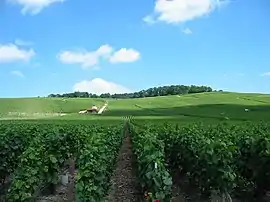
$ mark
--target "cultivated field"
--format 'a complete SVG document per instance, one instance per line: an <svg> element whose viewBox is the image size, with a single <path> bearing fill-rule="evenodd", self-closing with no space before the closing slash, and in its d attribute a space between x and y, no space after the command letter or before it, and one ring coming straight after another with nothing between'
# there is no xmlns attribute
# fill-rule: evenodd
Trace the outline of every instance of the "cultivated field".
<svg viewBox="0 0 270 202"><path fill-rule="evenodd" d="M170 96L134 99L101 99L71 98L67 99L51 98L0 99L0 201L15 202L41 201L46 202L69 201L87 202L112 201L118 202L125 201L178 202L183 201L200 202L215 201L219 202L258 201L269 201L270 173L270 95L230 93L212 93L191 94L180 96ZM109 103L103 114L78 114L80 110L88 108L94 104L101 108L105 103Z"/></svg>
<svg viewBox="0 0 270 202"><path fill-rule="evenodd" d="M228 93L202 93L198 94L191 94L180 96L170 96L132 99L116 100L110 99L104 100L100 99L74 98L63 99L61 98L36 98L0 99L0 119L50 119L73 120L92 120L114 121L118 120L122 121L123 117L131 116L138 120L152 120L164 122L164 120L181 122L204 121L216 122L217 121L245 121L243 120L257 121L261 120L270 121L270 95L254 94ZM99 115L82 115L77 113L82 109L90 108L94 104L101 108L106 100L108 102L108 106L103 114ZM249 113L244 110L249 108Z"/></svg>

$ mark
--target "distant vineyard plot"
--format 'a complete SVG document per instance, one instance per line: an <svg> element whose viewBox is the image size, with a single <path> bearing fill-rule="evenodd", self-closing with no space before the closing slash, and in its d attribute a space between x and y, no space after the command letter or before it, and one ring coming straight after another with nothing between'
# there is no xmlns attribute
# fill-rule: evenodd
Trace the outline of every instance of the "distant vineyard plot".
<svg viewBox="0 0 270 202"><path fill-rule="evenodd" d="M270 95L256 94L233 93L215 92L202 93L182 95L164 96L143 98L123 99L80 98L26 98L0 99L0 116L1 120L8 119L50 119L73 120L100 120L104 121L121 120L125 117L131 117L138 120L169 121L181 121L185 122L196 121L208 121L212 122L217 121L258 121L262 120L266 121L270 121ZM94 114L78 114L80 110L86 109L94 105L101 108L106 101L108 105L104 113L98 115Z"/></svg>

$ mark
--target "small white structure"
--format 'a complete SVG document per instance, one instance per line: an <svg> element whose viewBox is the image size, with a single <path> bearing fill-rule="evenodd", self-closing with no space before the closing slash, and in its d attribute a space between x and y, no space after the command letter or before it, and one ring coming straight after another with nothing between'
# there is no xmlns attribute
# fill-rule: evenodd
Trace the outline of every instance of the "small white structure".
<svg viewBox="0 0 270 202"><path fill-rule="evenodd" d="M87 113L87 110L82 110L78 112L80 113L79 114Z"/></svg>
<svg viewBox="0 0 270 202"><path fill-rule="evenodd" d="M60 180L61 178L61 184L65 186L67 185L69 181L69 177L68 174L64 174L66 175L61 175Z"/></svg>
<svg viewBox="0 0 270 202"><path fill-rule="evenodd" d="M102 114L106 107L107 107L107 102L98 112L98 114Z"/></svg>
<svg viewBox="0 0 270 202"><path fill-rule="evenodd" d="M97 110L99 109L95 106L97 105L93 105L91 109L93 110Z"/></svg>
<svg viewBox="0 0 270 202"><path fill-rule="evenodd" d="M248 112L249 110L250 109L245 109L245 112Z"/></svg>

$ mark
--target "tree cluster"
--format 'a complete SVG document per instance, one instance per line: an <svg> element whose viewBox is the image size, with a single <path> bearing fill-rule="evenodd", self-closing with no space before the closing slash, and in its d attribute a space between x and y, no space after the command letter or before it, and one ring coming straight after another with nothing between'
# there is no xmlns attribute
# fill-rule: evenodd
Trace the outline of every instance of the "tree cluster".
<svg viewBox="0 0 270 202"><path fill-rule="evenodd" d="M74 98L113 98L117 99L134 98L154 97L159 96L175 95L186 94L198 93L207 92L211 92L213 91L211 87L205 86L197 86L193 85L189 86L181 85L172 85L170 86L166 86L150 88L146 90L142 90L138 92L129 93L115 94L106 93L99 95L94 94L86 92L78 92L59 94L51 94L47 97L55 97Z"/></svg>

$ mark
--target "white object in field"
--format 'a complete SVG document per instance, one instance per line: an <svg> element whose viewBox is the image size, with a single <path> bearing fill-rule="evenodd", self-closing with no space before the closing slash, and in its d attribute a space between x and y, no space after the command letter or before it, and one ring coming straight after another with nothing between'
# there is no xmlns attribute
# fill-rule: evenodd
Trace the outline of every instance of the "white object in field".
<svg viewBox="0 0 270 202"><path fill-rule="evenodd" d="M156 161L154 165L155 169L157 169L157 165Z"/></svg>
<svg viewBox="0 0 270 202"><path fill-rule="evenodd" d="M68 174L64 174L66 175L61 175L61 184L65 186L68 184Z"/></svg>
<svg viewBox="0 0 270 202"><path fill-rule="evenodd" d="M245 109L245 112L248 112L249 110L250 109Z"/></svg>
<svg viewBox="0 0 270 202"><path fill-rule="evenodd" d="M104 113L103 112L107 106L107 102L98 112L98 114Z"/></svg>
<svg viewBox="0 0 270 202"><path fill-rule="evenodd" d="M98 109L94 104L91 109L94 110L98 110Z"/></svg>
<svg viewBox="0 0 270 202"><path fill-rule="evenodd" d="M65 116L66 114L65 113L61 113L60 116Z"/></svg>
<svg viewBox="0 0 270 202"><path fill-rule="evenodd" d="M87 110L83 110L79 111L79 114L82 114L87 112Z"/></svg>

